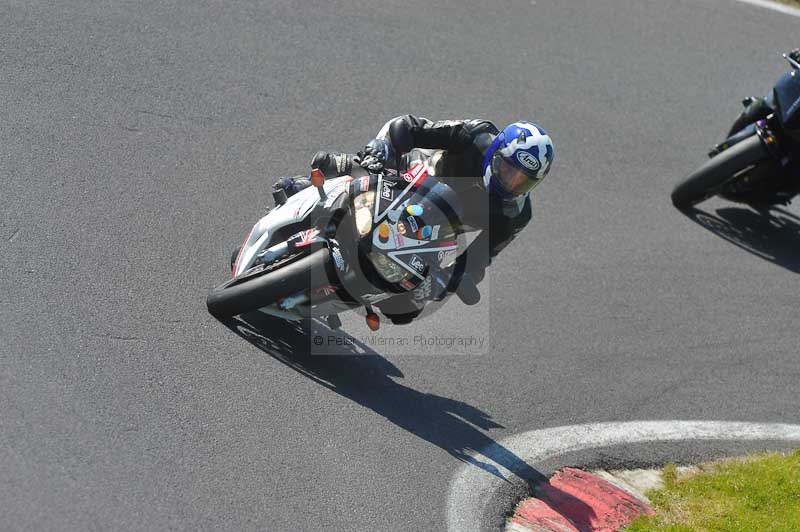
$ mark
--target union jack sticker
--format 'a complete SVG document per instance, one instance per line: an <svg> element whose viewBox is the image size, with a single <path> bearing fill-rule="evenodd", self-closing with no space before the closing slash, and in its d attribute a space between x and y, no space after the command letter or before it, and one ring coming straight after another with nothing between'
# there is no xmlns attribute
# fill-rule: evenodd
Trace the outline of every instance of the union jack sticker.
<svg viewBox="0 0 800 532"><path fill-rule="evenodd" d="M315 240L316 236L318 236L320 232L318 228L314 228L305 231L301 231L298 235L299 240L293 245L296 247L303 247L312 244Z"/></svg>

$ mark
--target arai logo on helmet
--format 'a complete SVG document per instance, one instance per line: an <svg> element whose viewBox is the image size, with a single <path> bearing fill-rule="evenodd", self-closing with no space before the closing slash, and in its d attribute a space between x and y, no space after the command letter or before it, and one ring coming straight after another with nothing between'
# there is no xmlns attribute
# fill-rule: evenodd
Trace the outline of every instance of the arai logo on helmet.
<svg viewBox="0 0 800 532"><path fill-rule="evenodd" d="M539 170L540 164L538 160L534 156L529 153L524 151L520 151L516 156L518 161L524 166L529 169L534 171Z"/></svg>

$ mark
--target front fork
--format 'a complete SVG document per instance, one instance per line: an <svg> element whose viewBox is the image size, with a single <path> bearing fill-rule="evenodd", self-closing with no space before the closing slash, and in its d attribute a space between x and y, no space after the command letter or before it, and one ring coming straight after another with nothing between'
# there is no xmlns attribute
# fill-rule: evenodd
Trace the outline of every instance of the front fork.
<svg viewBox="0 0 800 532"><path fill-rule="evenodd" d="M324 247L328 248L333 256L337 272L343 273L345 269L337 241L327 236L335 233L335 226L329 226L324 233L317 228L302 231L293 235L287 240L265 250L257 256L257 260L260 264L269 265L299 251L310 254ZM315 303L319 303L336 294L338 287L330 283L315 289L302 291L282 299L277 304L277 309L262 310L266 313L289 319L290 314L300 320L301 316L293 314L292 310L299 305L308 304L313 298Z"/></svg>
<svg viewBox="0 0 800 532"><path fill-rule="evenodd" d="M287 240L268 248L256 256L256 261L261 264L268 265L279 260L285 256L297 251L302 251L306 253L311 253L323 247L331 247L326 233L335 232L335 226L326 228L325 233L316 226L310 229L298 232L289 237Z"/></svg>
<svg viewBox="0 0 800 532"><path fill-rule="evenodd" d="M765 118L760 119L744 128L716 147L709 156L712 156L754 135L758 137L773 161L770 164L747 174L726 193L720 193L721 196L734 201L743 201L742 197L761 197L765 203L784 203L796 194L800 183L800 166L796 165L792 154L796 152L797 141L783 132L782 125L773 113ZM792 181L799 185L791 185Z"/></svg>
<svg viewBox="0 0 800 532"><path fill-rule="evenodd" d="M774 133L775 129L774 124L775 118L773 114L767 117L759 120L744 127L721 143L717 144L707 155L711 158L755 134L760 138L765 147L777 160L782 160L784 151L780 149L781 143Z"/></svg>

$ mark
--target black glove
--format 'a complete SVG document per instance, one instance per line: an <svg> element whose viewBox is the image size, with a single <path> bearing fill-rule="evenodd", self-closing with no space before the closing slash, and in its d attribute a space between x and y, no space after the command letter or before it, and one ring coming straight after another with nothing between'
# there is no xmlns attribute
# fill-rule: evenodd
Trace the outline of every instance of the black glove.
<svg viewBox="0 0 800 532"><path fill-rule="evenodd" d="M352 172L354 155L342 153L331 153L323 151L318 151L311 160L311 168L321 170L326 177L330 177L348 175Z"/></svg>
<svg viewBox="0 0 800 532"><path fill-rule="evenodd" d="M390 152L389 145L385 139L375 139L368 144L357 154L360 165L371 173L382 173L385 168L386 159Z"/></svg>

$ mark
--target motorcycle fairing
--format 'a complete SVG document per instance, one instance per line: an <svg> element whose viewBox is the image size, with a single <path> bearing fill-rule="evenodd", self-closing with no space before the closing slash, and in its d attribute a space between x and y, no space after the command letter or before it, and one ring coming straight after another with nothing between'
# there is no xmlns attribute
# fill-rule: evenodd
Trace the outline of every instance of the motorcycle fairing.
<svg viewBox="0 0 800 532"><path fill-rule="evenodd" d="M416 162L399 178L388 179L380 175L377 182L375 208L373 222L376 226L385 223L389 229L388 239L382 241L377 230L373 232L372 241L373 248L385 252L387 256L414 276L414 281L406 281L407 289L418 284L426 277L427 265L441 262L442 257L457 253L458 247L457 242L437 242L442 221L430 226L430 236L420 237L416 231L424 225L422 218L407 214L406 209L415 195L414 190L418 188L429 174L429 168L422 162ZM405 224L405 232L399 228ZM424 201L424 194L419 198ZM414 229L413 224L419 225Z"/></svg>
<svg viewBox="0 0 800 532"><path fill-rule="evenodd" d="M800 129L800 74L797 70L793 70L782 75L776 84L773 91L775 104L782 122L787 129Z"/></svg>
<svg viewBox="0 0 800 532"><path fill-rule="evenodd" d="M441 262L440 257L448 256L443 254L457 253L458 249L458 244L453 244L455 245L430 247L423 249L414 249L389 252L388 256L394 260L404 268L413 274L421 281L426 277L423 274L424 270L420 270L415 265L418 254L428 254L437 253L436 259ZM434 262L432 255L429 261Z"/></svg>
<svg viewBox="0 0 800 532"><path fill-rule="evenodd" d="M377 199L375 203L375 209L373 223L377 225L379 221L387 215L391 220L395 211L399 217L403 207L396 208L403 200L408 199L407 195L411 190L419 185L429 174L425 165L421 162L417 162L409 168L408 172L402 174L403 180L396 178L392 180L388 180L383 176L379 176L377 191L378 189ZM398 190L404 184L405 188ZM395 222L396 218L391 221Z"/></svg>
<svg viewBox="0 0 800 532"><path fill-rule="evenodd" d="M271 237L281 228L301 221L322 201L316 187L308 187L291 196L285 203L274 209L256 223L251 230L243 245L234 269L233 276L237 277L254 266L256 257L271 244ZM326 205L331 205L338 197L347 192L353 177L347 176L325 180L324 189L326 193Z"/></svg>

